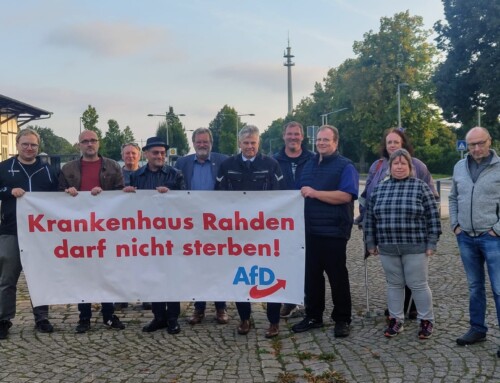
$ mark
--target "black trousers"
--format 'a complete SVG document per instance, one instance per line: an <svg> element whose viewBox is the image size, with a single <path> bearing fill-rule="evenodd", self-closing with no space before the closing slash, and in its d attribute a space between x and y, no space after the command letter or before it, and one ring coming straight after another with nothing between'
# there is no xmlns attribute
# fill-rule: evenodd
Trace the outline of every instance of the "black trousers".
<svg viewBox="0 0 500 383"><path fill-rule="evenodd" d="M267 303L267 318L271 324L278 324L280 320L280 313L281 303ZM247 302L236 302L236 306L241 320L249 320L251 312L251 303Z"/></svg>
<svg viewBox="0 0 500 383"><path fill-rule="evenodd" d="M180 302L152 302L152 311L156 320L165 320L178 319L181 309Z"/></svg>
<svg viewBox="0 0 500 383"><path fill-rule="evenodd" d="M331 317L335 322L340 321L350 323L352 307L348 272L346 265L346 250L347 240L343 239L319 236L315 235L307 234L306 239L305 289L305 304L306 316L313 319L322 320L325 307L325 282L324 273L326 273L330 284L332 297L333 307Z"/></svg>

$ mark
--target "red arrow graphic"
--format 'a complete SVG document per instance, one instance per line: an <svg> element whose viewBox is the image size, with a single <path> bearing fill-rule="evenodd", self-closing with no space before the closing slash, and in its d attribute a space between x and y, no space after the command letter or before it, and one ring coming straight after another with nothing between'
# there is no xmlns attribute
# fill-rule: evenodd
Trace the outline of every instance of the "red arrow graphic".
<svg viewBox="0 0 500 383"><path fill-rule="evenodd" d="M285 289L286 287L286 280L281 279L277 279L277 283L274 285L264 289L259 289L258 286L253 286L250 290L249 294L251 298L255 299L259 299L273 294L277 291L282 288Z"/></svg>

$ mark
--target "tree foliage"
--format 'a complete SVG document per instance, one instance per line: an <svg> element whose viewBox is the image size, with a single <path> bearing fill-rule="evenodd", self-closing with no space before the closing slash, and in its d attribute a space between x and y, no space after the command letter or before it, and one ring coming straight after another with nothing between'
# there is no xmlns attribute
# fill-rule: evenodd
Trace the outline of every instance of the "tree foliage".
<svg viewBox="0 0 500 383"><path fill-rule="evenodd" d="M484 115L482 119L485 125L495 130L494 135L500 138L500 131L498 122L500 107L500 2L488 0L443 0L446 22L438 21L434 27L438 35L437 41L439 49L446 53L446 60L439 65L434 77L434 81L437 87L437 98L447 120L454 122L461 122L469 128L475 124L478 108L484 109Z"/></svg>
<svg viewBox="0 0 500 383"><path fill-rule="evenodd" d="M45 153L49 155L77 154L79 149L75 149L73 145L68 141L65 138L55 135L51 128L36 126L27 126L36 131L40 136L40 144L39 153Z"/></svg>
<svg viewBox="0 0 500 383"><path fill-rule="evenodd" d="M87 109L83 112L81 119L83 126L85 130L90 130L96 132L97 135L99 140L103 139L102 138L102 134L101 130L97 127L98 119L99 121L99 116L97 113L96 109L90 105L89 105Z"/></svg>
<svg viewBox="0 0 500 383"><path fill-rule="evenodd" d="M189 153L189 145L185 130L182 124L179 119L178 115L173 112L173 107L169 107L169 111L166 115L166 120L160 123L157 129L156 134L157 137L161 137L165 142L169 144L170 148L177 148L177 156L183 156Z"/></svg>
<svg viewBox="0 0 500 383"><path fill-rule="evenodd" d="M227 105L224 105L213 120L209 124L209 128L211 129L214 141L212 151L230 155L238 152L237 133L246 123L242 122L240 117L235 109Z"/></svg>

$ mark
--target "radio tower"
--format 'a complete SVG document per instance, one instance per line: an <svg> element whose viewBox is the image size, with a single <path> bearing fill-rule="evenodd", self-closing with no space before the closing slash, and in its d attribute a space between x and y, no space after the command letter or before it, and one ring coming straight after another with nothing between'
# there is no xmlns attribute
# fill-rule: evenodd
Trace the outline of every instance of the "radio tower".
<svg viewBox="0 0 500 383"><path fill-rule="evenodd" d="M284 64L287 68L288 80L288 114L291 114L293 109L292 83L292 76L291 67L295 65L291 60L294 56L291 53L291 48L289 42L289 38L288 40L288 47L287 47L283 57L287 59L285 63Z"/></svg>

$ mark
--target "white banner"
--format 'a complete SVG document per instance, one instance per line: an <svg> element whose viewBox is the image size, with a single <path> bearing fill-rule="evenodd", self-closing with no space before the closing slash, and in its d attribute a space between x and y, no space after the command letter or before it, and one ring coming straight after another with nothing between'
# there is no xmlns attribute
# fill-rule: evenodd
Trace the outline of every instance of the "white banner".
<svg viewBox="0 0 500 383"><path fill-rule="evenodd" d="M18 236L22 262L33 305L93 302L224 301L250 301L303 303L305 246L303 208L303 199L298 191L241 192L207 191L170 191L162 195L156 191L143 190L136 193L109 191L93 197L89 192L80 192L75 198L63 193L29 193L18 199L17 210Z"/></svg>

